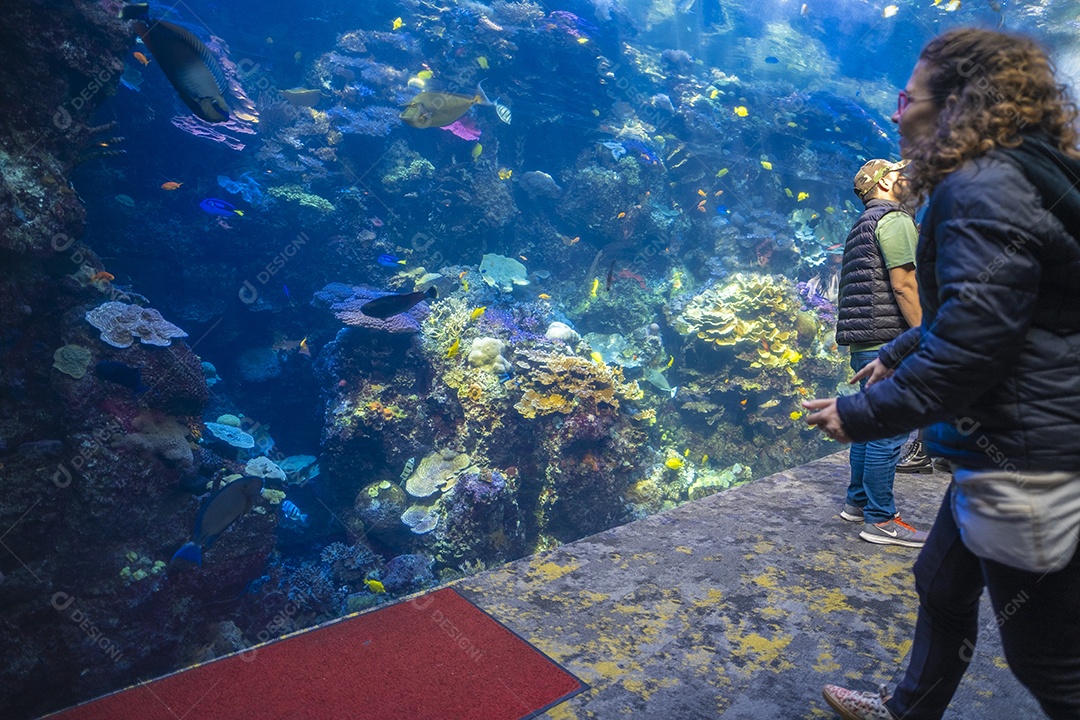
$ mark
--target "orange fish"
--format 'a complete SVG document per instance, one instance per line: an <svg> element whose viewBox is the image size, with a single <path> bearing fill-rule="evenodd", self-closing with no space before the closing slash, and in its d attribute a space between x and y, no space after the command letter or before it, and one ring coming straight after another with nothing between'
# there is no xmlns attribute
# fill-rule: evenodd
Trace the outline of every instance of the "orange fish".
<svg viewBox="0 0 1080 720"><path fill-rule="evenodd" d="M147 66L151 61L142 53L137 51L133 53L133 57L140 62L143 66Z"/></svg>
<svg viewBox="0 0 1080 720"><path fill-rule="evenodd" d="M546 293L542 293L538 295L539 299L548 300L552 297Z"/></svg>
<svg viewBox="0 0 1080 720"><path fill-rule="evenodd" d="M169 191L173 191L179 189L183 183L179 182L171 181L167 181L160 186L160 188Z"/></svg>
<svg viewBox="0 0 1080 720"><path fill-rule="evenodd" d="M744 406L747 404L747 400L745 397L744 399L740 401L740 405Z"/></svg>
<svg viewBox="0 0 1080 720"><path fill-rule="evenodd" d="M625 217L626 215L626 213L625 212L621 212L617 215L617 219L621 219Z"/></svg>
<svg viewBox="0 0 1080 720"><path fill-rule="evenodd" d="M115 279L114 275L106 271L99 271L90 277L90 281L94 283L103 282L109 282Z"/></svg>
<svg viewBox="0 0 1080 720"><path fill-rule="evenodd" d="M703 197L706 197L707 193L702 189L698 189L698 194Z"/></svg>
<svg viewBox="0 0 1080 720"><path fill-rule="evenodd" d="M463 270L459 275L459 279L462 279L467 275L468 271L469 270Z"/></svg>

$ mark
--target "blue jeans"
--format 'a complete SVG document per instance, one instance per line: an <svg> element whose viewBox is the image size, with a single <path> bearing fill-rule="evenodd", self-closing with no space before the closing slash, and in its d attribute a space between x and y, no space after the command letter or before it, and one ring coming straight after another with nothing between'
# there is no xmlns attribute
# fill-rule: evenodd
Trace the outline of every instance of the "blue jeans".
<svg viewBox="0 0 1080 720"><path fill-rule="evenodd" d="M914 565L915 582L920 602L914 639L905 676L886 705L894 716L906 720L940 720L973 656L979 623L979 602L984 586L988 589L994 616L983 620L983 626L997 627L1010 669L1037 699L1046 715L1056 720L1080 720L1080 571L1080 550L1062 570L1044 575L1021 570L975 556L963 543L951 509L951 485L925 544Z"/></svg>
<svg viewBox="0 0 1080 720"><path fill-rule="evenodd" d="M893 491L894 477L902 448L908 437L907 433L890 438L863 443L852 443L850 452L851 479L846 498L847 504L863 508L866 523L881 523L892 519L896 513ZM851 366L856 372L877 358L877 351L851 352ZM865 389L865 379L860 384Z"/></svg>

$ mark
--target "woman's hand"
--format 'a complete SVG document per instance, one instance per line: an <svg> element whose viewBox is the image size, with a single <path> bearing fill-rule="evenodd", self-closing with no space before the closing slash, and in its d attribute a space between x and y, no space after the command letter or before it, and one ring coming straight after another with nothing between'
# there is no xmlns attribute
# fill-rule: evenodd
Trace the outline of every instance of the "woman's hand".
<svg viewBox="0 0 1080 720"><path fill-rule="evenodd" d="M875 383L887 378L893 374L893 370L888 368L878 359L875 359L859 370L849 382L849 384L856 384L864 378L867 378L866 386L869 387Z"/></svg>
<svg viewBox="0 0 1080 720"><path fill-rule="evenodd" d="M839 442L846 443L853 442L844 430L842 421L837 410L837 398L808 400L802 403L803 407L812 412L806 416L806 423L811 427L816 426L829 437Z"/></svg>

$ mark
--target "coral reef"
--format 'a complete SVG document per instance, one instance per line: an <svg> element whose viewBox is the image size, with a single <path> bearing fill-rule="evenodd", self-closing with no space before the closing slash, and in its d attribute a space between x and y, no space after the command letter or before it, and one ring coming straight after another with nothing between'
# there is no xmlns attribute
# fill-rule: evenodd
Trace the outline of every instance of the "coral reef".
<svg viewBox="0 0 1080 720"><path fill-rule="evenodd" d="M187 337L187 333L164 319L157 310L115 301L108 301L86 313L86 320L101 332L100 339L113 347L126 348L133 344L136 336L142 344L160 346L169 346L174 338Z"/></svg>
<svg viewBox="0 0 1080 720"><path fill-rule="evenodd" d="M336 317L348 326L396 334L414 334L420 331L422 323L429 313L425 302L421 302L406 312L394 315L385 319L381 319L365 315L360 309L365 303L388 294L365 286L345 286L339 283L331 283L315 294L312 304L332 311Z"/></svg>

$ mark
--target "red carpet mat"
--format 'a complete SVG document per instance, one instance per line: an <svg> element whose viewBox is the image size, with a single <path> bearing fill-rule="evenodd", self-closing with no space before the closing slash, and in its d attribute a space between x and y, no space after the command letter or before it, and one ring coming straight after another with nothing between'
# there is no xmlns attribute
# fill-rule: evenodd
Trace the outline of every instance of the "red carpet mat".
<svg viewBox="0 0 1080 720"><path fill-rule="evenodd" d="M449 587L369 613L342 620L124 690L50 716L55 720L238 720L395 718L443 720L511 720L532 717L587 688L581 681Z"/></svg>

